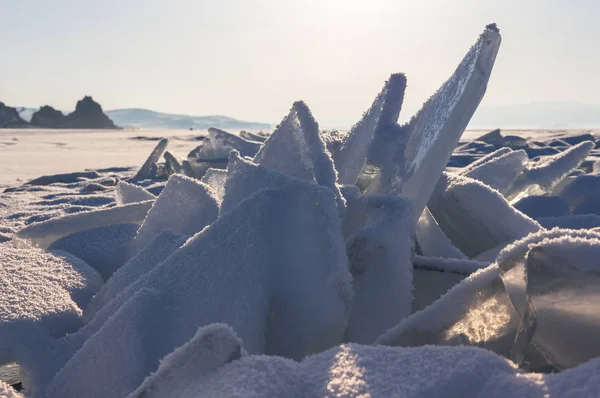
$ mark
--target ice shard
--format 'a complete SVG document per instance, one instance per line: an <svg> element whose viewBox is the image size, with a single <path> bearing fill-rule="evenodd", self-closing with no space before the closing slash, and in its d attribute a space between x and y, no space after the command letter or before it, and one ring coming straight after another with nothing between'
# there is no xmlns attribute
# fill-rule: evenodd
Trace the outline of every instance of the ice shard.
<svg viewBox="0 0 600 398"><path fill-rule="evenodd" d="M388 145L402 135L407 139L407 143L395 146L393 156L387 156L383 163L376 164L379 171L367 191L384 194L393 194L407 197L412 201L414 213L417 217L421 214L460 137L484 95L500 44L501 38L498 30L494 24L488 25L477 41L466 55L454 73L426 103L407 125L403 126L388 140L382 140L372 149L382 148L382 151L389 152Z"/></svg>
<svg viewBox="0 0 600 398"><path fill-rule="evenodd" d="M175 154L170 152L171 151L167 151L164 153L164 157L166 162L167 174L175 174L179 173L179 174L183 172L182 160Z"/></svg>
<svg viewBox="0 0 600 398"><path fill-rule="evenodd" d="M403 101L406 84L406 77L402 74L393 74L385 84L382 90L375 99L369 110L365 113L359 122L355 124L345 137L338 154L334 157L336 169L338 170L338 183L351 185L355 184L366 162L369 149L374 138L386 132L380 130L391 128L397 124Z"/></svg>
<svg viewBox="0 0 600 398"><path fill-rule="evenodd" d="M511 148L503 147L496 150L481 157L464 167L458 170L456 173L462 175L471 171L475 169L492 160L509 153L513 152Z"/></svg>
<svg viewBox="0 0 600 398"><path fill-rule="evenodd" d="M429 204L429 208L439 225L454 245L470 258L495 247L502 243L518 240L530 233L536 232L542 228L539 224L511 206L501 194L478 181L466 177L446 175L447 181L441 179L434 195ZM446 188L440 187L445 184Z"/></svg>
<svg viewBox="0 0 600 398"><path fill-rule="evenodd" d="M417 222L416 229L416 240L419 246L420 251L423 256L432 257L454 258L461 259L465 259L468 257L457 248L452 243L441 229L428 208L426 207Z"/></svg>
<svg viewBox="0 0 600 398"><path fill-rule="evenodd" d="M520 319L514 308L502 282L496 266L492 265L473 274L465 279L432 304L423 310L413 314L378 338L376 344L410 347L434 344L439 345L470 345L488 349L506 357L509 357L519 324Z"/></svg>
<svg viewBox="0 0 600 398"><path fill-rule="evenodd" d="M131 244L140 226L136 224L116 224L107 226L79 231L61 238L51 244L47 250L61 250L72 254L83 260L98 272L104 280L108 280L115 271L127 261Z"/></svg>
<svg viewBox="0 0 600 398"><path fill-rule="evenodd" d="M319 128L308 107L304 102L299 101L294 103L289 113L265 142L254 158L255 163L278 171L303 180L315 181L320 185L327 187L334 192L341 216L345 210L345 202L336 184L337 178L337 173L330 155L325 146L319 134Z"/></svg>
<svg viewBox="0 0 600 398"><path fill-rule="evenodd" d="M209 186L212 192L215 199L218 203L220 205L223 199L225 192L225 185L227 177L227 170L211 168L209 168L201 180L202 182Z"/></svg>
<svg viewBox="0 0 600 398"><path fill-rule="evenodd" d="M600 233L589 231L554 230L530 236L509 248L498 257L502 278L511 299L521 318L521 325L511 355L513 360L525 367L534 370L549 368L557 370L573 367L600 355L600 351L594 343L600 330L600 317L597 313L596 308L600 291L600 269L596 260L600 254Z"/></svg>
<svg viewBox="0 0 600 398"><path fill-rule="evenodd" d="M297 179L277 171L254 163L248 160L243 159L237 151L231 151L229 159L223 197L220 210L221 215L233 209L247 198L261 189L270 188L280 188L288 185Z"/></svg>
<svg viewBox="0 0 600 398"><path fill-rule="evenodd" d="M167 138L162 138L153 150L147 159L138 172L133 178L133 180L143 180L151 177L152 169L156 168L156 164L160 158L163 154L167 147L169 142Z"/></svg>
<svg viewBox="0 0 600 398"><path fill-rule="evenodd" d="M94 296L84 311L84 321L89 322L102 307L130 285L135 282L149 272L155 267L183 245L189 237L175 233L169 230L161 233L132 258L115 272L106 282Z"/></svg>
<svg viewBox="0 0 600 398"><path fill-rule="evenodd" d="M188 385L193 384L200 378L208 375L225 365L241 358L245 353L240 339L228 325L222 324L213 324L198 329L195 336L188 342L178 348L161 360L158 370L146 378L143 383L127 398L163 398L171 395L176 391L180 391ZM184 394L180 397L190 396L192 395Z"/></svg>
<svg viewBox="0 0 600 398"><path fill-rule="evenodd" d="M197 180L180 175L172 175L161 193L152 206L137 233L132 245L132 255L142 249L162 231L168 230L185 235L192 235L198 232L211 223L217 218L219 210L218 204L208 186Z"/></svg>
<svg viewBox="0 0 600 398"><path fill-rule="evenodd" d="M460 173L463 176L475 179L504 194L508 191L514 182L519 176L524 169L528 160L526 152L522 150L508 152L493 158L482 164Z"/></svg>
<svg viewBox="0 0 600 398"><path fill-rule="evenodd" d="M413 292L414 296L412 312L421 311L437 300L453 287L473 273L488 266L490 264L467 259L434 257L427 257L418 255L414 257L413 282Z"/></svg>
<svg viewBox="0 0 600 398"><path fill-rule="evenodd" d="M580 166L595 145L592 141L585 141L553 156L546 156L539 162L526 169L513 184L505 196L513 203L529 195L542 195L550 191L573 170Z"/></svg>
<svg viewBox="0 0 600 398"><path fill-rule="evenodd" d="M352 294L351 282L337 209L332 192L313 183L296 180L282 189L261 190L248 198L195 236L165 260L123 291L100 311L84 329L69 337L71 348L80 346L55 377L49 390L56 396L125 396L139 386L146 375L158 368L160 359L191 339L199 328L219 321L231 325L242 340L249 353L280 355L299 360L307 355L339 344L347 322ZM124 303L103 322L95 323L115 301ZM101 357L105 366L95 367L95 359ZM81 370L94 369L81 378ZM115 371L121 376L114 379ZM85 338L78 341L78 334ZM99 389L90 388L91 383Z"/></svg>
<svg viewBox="0 0 600 398"><path fill-rule="evenodd" d="M132 203L127 205L82 212L71 214L30 225L22 229L17 233L17 237L31 242L38 247L45 249L58 239L80 231L118 224L141 224L154 203L154 199L145 201Z"/></svg>
<svg viewBox="0 0 600 398"><path fill-rule="evenodd" d="M115 196L116 204L120 206L132 203L139 202L156 199L156 196L149 192L147 190L140 186L123 181L119 181L115 189Z"/></svg>
<svg viewBox="0 0 600 398"><path fill-rule="evenodd" d="M412 292L412 268L414 225L414 219L410 202L403 198L370 196L361 198L368 208L365 217L366 223L346 240L350 271L353 277L353 286L355 294L352 302L350 318L345 334L345 341L366 344L372 344L378 336L410 314L413 297Z"/></svg>
<svg viewBox="0 0 600 398"><path fill-rule="evenodd" d="M261 142L250 141L222 130L215 128L209 128L208 133L208 137L203 140L201 146L199 146L192 157L195 157L197 161L204 161L220 159L227 159L229 152L234 149L239 151L242 156L246 156L253 157L261 147Z"/></svg>

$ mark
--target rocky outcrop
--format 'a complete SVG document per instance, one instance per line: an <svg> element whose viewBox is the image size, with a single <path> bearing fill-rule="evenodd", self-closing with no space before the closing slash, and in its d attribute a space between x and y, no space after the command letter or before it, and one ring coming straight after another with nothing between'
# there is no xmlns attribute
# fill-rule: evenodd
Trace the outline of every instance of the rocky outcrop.
<svg viewBox="0 0 600 398"><path fill-rule="evenodd" d="M66 116L65 125L60 127L67 128L90 129L113 129L117 128L110 118L104 114L102 107L89 96L87 96L77 102L75 111Z"/></svg>
<svg viewBox="0 0 600 398"><path fill-rule="evenodd" d="M16 108L10 107L5 105L4 103L0 102L0 128L20 128L25 127L29 124L21 118Z"/></svg>
<svg viewBox="0 0 600 398"><path fill-rule="evenodd" d="M31 122L32 125L37 127L52 128L60 128L65 126L66 122L66 116L61 112L57 110L50 106L43 106L32 115Z"/></svg>

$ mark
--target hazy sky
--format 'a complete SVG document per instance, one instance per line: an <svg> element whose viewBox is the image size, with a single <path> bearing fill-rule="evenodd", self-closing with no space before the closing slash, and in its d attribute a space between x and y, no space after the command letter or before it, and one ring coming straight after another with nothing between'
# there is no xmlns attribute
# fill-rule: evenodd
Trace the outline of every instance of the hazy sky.
<svg viewBox="0 0 600 398"><path fill-rule="evenodd" d="M322 126L352 125L368 107L391 72L405 72L409 81L402 120L411 115L450 75L487 23L496 21L504 38L484 103L489 105L518 104L539 101L568 100L600 104L600 26L597 21L600 10L599 0L303 0L299 1L277 0L70 0L0 0L0 100L12 106L36 106L47 104L63 110L72 110L76 101L89 93L107 109L137 107L175 113L222 114L253 121L279 122L296 99L305 100Z"/></svg>

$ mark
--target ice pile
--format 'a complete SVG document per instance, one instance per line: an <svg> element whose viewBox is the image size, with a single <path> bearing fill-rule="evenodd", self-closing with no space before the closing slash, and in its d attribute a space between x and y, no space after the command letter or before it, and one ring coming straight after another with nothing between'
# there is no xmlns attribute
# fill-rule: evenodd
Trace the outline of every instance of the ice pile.
<svg viewBox="0 0 600 398"><path fill-rule="evenodd" d="M168 150L168 140L161 140L138 171L115 169L42 177L22 186L6 189L0 198L0 280L0 379L11 384L22 383L22 393L31 397L278 397L439 396L490 397L595 396L598 389L600 316L595 305L600 297L600 232L599 179L595 136L554 136L537 141L491 132L470 143L459 140L484 94L500 44L498 28L489 25L452 75L405 126L397 124L407 80L403 74L393 74L362 118L347 134L321 131L305 102L298 101L269 137L246 132L235 135L215 128L185 160ZM2 382L0 395L22 396Z"/></svg>

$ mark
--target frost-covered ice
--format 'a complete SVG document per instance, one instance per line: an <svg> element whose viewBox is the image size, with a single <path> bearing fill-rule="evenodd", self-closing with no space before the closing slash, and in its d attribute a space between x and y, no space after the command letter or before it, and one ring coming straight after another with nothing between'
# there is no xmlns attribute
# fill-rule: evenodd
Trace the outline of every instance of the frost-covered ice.
<svg viewBox="0 0 600 398"><path fill-rule="evenodd" d="M125 205L67 215L62 217L52 218L48 220L33 224L20 230L17 235L20 239L27 240L42 248L46 248L59 239L78 232L117 224L141 224L155 201L150 201L138 202Z"/></svg>
<svg viewBox="0 0 600 398"><path fill-rule="evenodd" d="M438 177L445 167L460 137L484 95L501 41L499 31L489 26L466 55L454 73L426 103L407 125L397 130L397 134L403 134L408 138L405 144L398 145L395 153L380 166L381 171L374 187L369 188L370 192L387 193L408 197L412 202L415 215L420 215L433 191ZM376 144L383 146L390 145L389 140L382 140Z"/></svg>
<svg viewBox="0 0 600 398"><path fill-rule="evenodd" d="M163 230L167 230L186 235L192 235L198 232L218 218L219 206L211 191L207 185L197 180L181 175L173 175L169 179L165 187L148 212L133 242L132 252L136 253L143 248Z"/></svg>
<svg viewBox="0 0 600 398"><path fill-rule="evenodd" d="M490 249L502 243L516 240L530 233L538 231L541 227L538 223L517 210L497 191L476 180L461 176L452 176L448 175L446 179L442 178L436 189L442 192L435 193L429 203L429 207L433 215L452 243L468 256L473 257Z"/></svg>
<svg viewBox="0 0 600 398"><path fill-rule="evenodd" d="M284 189L259 191L190 240L181 248L121 293L116 299L124 304L85 342L55 377L47 393L53 396L119 396L134 389L141 382L140 378L157 369L159 359L190 339L198 328L216 322L226 322L236 330L249 353L270 353L298 359L309 353L321 351L340 342L347 320L352 293L344 248L333 193L312 183L298 181ZM106 368L93 372L93 376L80 374L99 354L105 358ZM94 395L88 390L91 383L95 384ZM122 376L117 380L113 377L115 371ZM272 217L282 222L270 223ZM304 231L320 231L308 234ZM239 249L227 250L229 246Z"/></svg>
<svg viewBox="0 0 600 398"><path fill-rule="evenodd" d="M221 367L239 359L245 354L241 341L230 327L224 324L211 324L211 325L200 328L191 340L175 350L164 358L161 362L158 370L150 376L131 394L128 398L161 398L182 394L180 390L195 383L198 379L209 375ZM178 396L189 396L186 394Z"/></svg>
<svg viewBox="0 0 600 398"><path fill-rule="evenodd" d="M90 320L106 303L113 299L126 288L151 270L184 244L188 237L167 230L162 232L125 264L116 271L100 289L98 293L94 296L84 312L84 319Z"/></svg>
<svg viewBox="0 0 600 398"><path fill-rule="evenodd" d="M119 181L115 189L115 197L116 203L120 206L133 203L147 201L156 199L156 197L141 186L132 184L124 181Z"/></svg>
<svg viewBox="0 0 600 398"><path fill-rule="evenodd" d="M349 268L353 278L354 296L351 307L351 313L345 335L345 341L367 344L373 343L379 335L410 314L412 299L412 270L414 219L410 203L407 199L373 196L362 198L367 209L364 215L368 222L346 240ZM352 215L348 211L347 218Z"/></svg>
<svg viewBox="0 0 600 398"><path fill-rule="evenodd" d="M157 163L160 158L163 154L168 146L169 140L163 137L156 146L152 152L134 177L135 180L142 180L156 176L156 171Z"/></svg>
<svg viewBox="0 0 600 398"><path fill-rule="evenodd" d="M215 128L197 135L150 133L141 140L124 131L102 135L25 131L3 152L7 175L19 176L24 185L6 187L0 198L0 380L24 385L23 395L34 398L125 397L307 396L510 397L596 397L598 389L600 316L596 315L600 282L600 195L598 171L600 141L589 131L463 132L485 91L501 38L496 27L490 24L450 78L406 125L398 125L407 77L393 73L369 110L350 132L321 131L305 103L298 101L272 134L230 133ZM82 151L81 165L65 170L60 162L49 162L40 170L48 150L40 151L40 161L21 162L28 175L10 169L20 158L11 151L37 136L64 139L76 146L94 136L102 157ZM14 396L12 388L0 382L0 395ZM0 142L15 132L0 132Z"/></svg>
<svg viewBox="0 0 600 398"><path fill-rule="evenodd" d="M314 119L307 105L302 100L294 103L289 113L265 142L254 158L254 162L261 165L281 172L300 179L314 181L323 186L330 188L334 192L340 214L343 215L345 208L345 202L336 183L337 179L337 173L330 154L320 136L318 124Z"/></svg>
<svg viewBox="0 0 600 398"><path fill-rule="evenodd" d="M385 84L383 89L375 99L370 109L366 112L358 123L354 125L344 138L342 145L335 159L335 165L339 173L338 180L341 184L355 185L359 176L366 163L369 151L372 146L372 141L382 140L387 135L396 133L395 131L391 131L396 124L401 110L406 84L406 77L402 74L393 74Z"/></svg>

